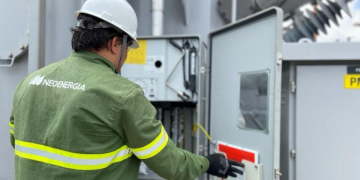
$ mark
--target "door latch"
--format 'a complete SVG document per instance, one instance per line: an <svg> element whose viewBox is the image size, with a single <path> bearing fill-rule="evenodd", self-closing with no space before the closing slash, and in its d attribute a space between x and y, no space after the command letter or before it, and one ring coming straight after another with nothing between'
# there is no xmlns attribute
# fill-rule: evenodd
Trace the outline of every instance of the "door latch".
<svg viewBox="0 0 360 180"><path fill-rule="evenodd" d="M282 176L282 174L279 169L275 169L275 178L276 180L280 180L280 176Z"/></svg>
<svg viewBox="0 0 360 180"><path fill-rule="evenodd" d="M282 65L283 57L281 53L278 53L277 58L277 63L278 65Z"/></svg>

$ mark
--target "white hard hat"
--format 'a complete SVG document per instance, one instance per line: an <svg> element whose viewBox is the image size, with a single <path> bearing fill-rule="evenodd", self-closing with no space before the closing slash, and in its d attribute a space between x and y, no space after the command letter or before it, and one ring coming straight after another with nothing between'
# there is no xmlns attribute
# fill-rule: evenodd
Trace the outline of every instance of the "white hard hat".
<svg viewBox="0 0 360 180"><path fill-rule="evenodd" d="M138 48L139 44L137 40L137 25L138 27L137 17L134 10L126 0L87 0L79 11L76 11L77 17L80 13L83 14L88 14L103 20L109 23L119 30L127 34L134 41L130 48Z"/></svg>

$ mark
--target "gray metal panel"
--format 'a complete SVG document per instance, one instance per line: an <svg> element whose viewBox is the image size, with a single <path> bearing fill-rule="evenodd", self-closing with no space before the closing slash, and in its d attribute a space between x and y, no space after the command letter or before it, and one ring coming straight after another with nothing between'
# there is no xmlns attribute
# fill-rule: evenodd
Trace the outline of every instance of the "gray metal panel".
<svg viewBox="0 0 360 180"><path fill-rule="evenodd" d="M360 158L359 154L360 150L359 136L360 138L359 123L360 91L344 89L344 76L347 72L346 66L322 66L300 66L297 68L296 117L296 148L297 153L296 162L296 180L320 180L318 179L334 180L344 179L349 180L356 180L360 179Z"/></svg>
<svg viewBox="0 0 360 180"><path fill-rule="evenodd" d="M75 11L79 10L81 6L81 0L65 0L57 1L51 0L53 1L46 1L46 28L45 51L45 66L50 64L61 60L69 56L72 51L71 44L71 39L72 35L69 28L76 26L76 18Z"/></svg>
<svg viewBox="0 0 360 180"><path fill-rule="evenodd" d="M182 46L182 39L192 40L196 48L200 51L199 46L200 48L199 36L191 36L166 36L158 37L138 38L147 40L147 46L146 57L155 56L163 56L162 65L163 71L158 73L150 72L146 70L147 65L129 64L125 63L121 71L121 76L128 78L137 82L141 81L148 90L154 89L156 98L152 98L146 92L145 94L150 101L174 101L172 102L180 101L184 101L178 97L177 93L172 90L166 86L166 80L169 75L181 57L182 53L176 48L170 44L169 40L172 39L178 44ZM183 81L182 62L176 69L174 73L169 80L169 83L175 88L180 91L186 92L187 94L191 96L191 92L185 89ZM148 82L151 78L155 80L154 86L150 86ZM200 59L200 53L198 53L198 62ZM196 100L196 94L193 99Z"/></svg>
<svg viewBox="0 0 360 180"><path fill-rule="evenodd" d="M16 60L11 68L1 68L0 71L0 132L0 142L2 142L0 149L0 180L11 180L15 179L14 150L11 145L10 142L9 121L12 108L13 95L16 87L21 80L27 75L28 61L27 62L28 57L28 53L25 53L24 55L16 59Z"/></svg>
<svg viewBox="0 0 360 180"><path fill-rule="evenodd" d="M147 36L151 35L152 18L151 13L151 5L152 1L134 0L130 0L129 3L134 9L136 13L138 20L138 29L137 34L143 36Z"/></svg>
<svg viewBox="0 0 360 180"><path fill-rule="evenodd" d="M360 48L360 43L303 43L305 44L297 43L284 43L283 48L283 56L285 61L325 61L332 60L337 61L342 60L359 60L360 55L359 46Z"/></svg>
<svg viewBox="0 0 360 180"><path fill-rule="evenodd" d="M210 35L211 84L210 105L210 132L214 141L222 141L245 148L251 149L259 152L259 162L264 165L264 180L274 179L274 169L279 169L280 153L280 109L281 65L276 64L282 48L282 11L276 8L272 8L219 30ZM267 68L270 72L269 82L269 129L268 133L239 129L237 126L239 110L239 89L240 85L239 76L239 72L266 70Z"/></svg>
<svg viewBox="0 0 360 180"><path fill-rule="evenodd" d="M0 10L1 14L0 19L1 28L0 39L0 67L11 67L15 57L19 56L25 52L28 46L29 40L29 29L30 5L31 3L27 0L14 0L10 1L0 1Z"/></svg>

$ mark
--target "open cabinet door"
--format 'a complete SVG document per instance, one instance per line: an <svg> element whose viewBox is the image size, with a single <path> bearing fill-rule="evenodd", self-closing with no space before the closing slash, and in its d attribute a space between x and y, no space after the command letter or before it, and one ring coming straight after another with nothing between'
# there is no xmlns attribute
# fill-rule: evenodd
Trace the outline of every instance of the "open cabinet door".
<svg viewBox="0 0 360 180"><path fill-rule="evenodd" d="M210 60L210 88L208 112L209 114L209 128L213 143L210 147L211 154L217 150L224 152L229 159L233 159L238 161L247 160L257 164L261 164L262 170L260 179L271 180L280 178L280 117L282 54L282 30L283 14L281 9L275 8L271 8L218 30L210 34L209 38L210 48L209 54Z"/></svg>

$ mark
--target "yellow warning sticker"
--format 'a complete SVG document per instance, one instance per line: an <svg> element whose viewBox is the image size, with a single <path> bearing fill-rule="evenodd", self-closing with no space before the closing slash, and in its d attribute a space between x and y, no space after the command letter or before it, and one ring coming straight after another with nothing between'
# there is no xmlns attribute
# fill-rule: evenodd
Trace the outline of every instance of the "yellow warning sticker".
<svg viewBox="0 0 360 180"><path fill-rule="evenodd" d="M344 85L346 89L360 89L360 74L348 74L350 75L345 75L345 81Z"/></svg>
<svg viewBox="0 0 360 180"><path fill-rule="evenodd" d="M145 65L146 63L146 59L147 45L147 41L145 40L139 40L139 48L137 49L131 49L128 53L127 58L125 62L125 63L132 64L136 64Z"/></svg>

